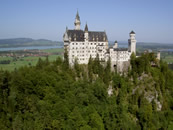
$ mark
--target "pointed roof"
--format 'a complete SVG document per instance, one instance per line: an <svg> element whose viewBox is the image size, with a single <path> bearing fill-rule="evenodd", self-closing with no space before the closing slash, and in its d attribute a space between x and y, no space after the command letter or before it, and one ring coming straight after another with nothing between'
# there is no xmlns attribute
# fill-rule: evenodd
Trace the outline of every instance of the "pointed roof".
<svg viewBox="0 0 173 130"><path fill-rule="evenodd" d="M116 41L113 43L117 43L117 39Z"/></svg>
<svg viewBox="0 0 173 130"><path fill-rule="evenodd" d="M68 27L66 25L66 33L68 31Z"/></svg>
<svg viewBox="0 0 173 130"><path fill-rule="evenodd" d="M88 27L86 22L85 28L85 32L88 32Z"/></svg>
<svg viewBox="0 0 173 130"><path fill-rule="evenodd" d="M131 34L135 34L135 32L133 30L129 33Z"/></svg>
<svg viewBox="0 0 173 130"><path fill-rule="evenodd" d="M77 9L76 19L80 21L80 19L79 14Z"/></svg>

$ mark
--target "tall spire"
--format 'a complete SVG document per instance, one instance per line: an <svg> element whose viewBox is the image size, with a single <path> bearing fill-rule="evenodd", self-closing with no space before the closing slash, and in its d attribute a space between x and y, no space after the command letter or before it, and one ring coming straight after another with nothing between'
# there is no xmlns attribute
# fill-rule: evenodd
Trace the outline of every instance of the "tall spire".
<svg viewBox="0 0 173 130"><path fill-rule="evenodd" d="M80 19L79 14L77 9L76 19L80 21Z"/></svg>
<svg viewBox="0 0 173 130"><path fill-rule="evenodd" d="M77 12L74 24L75 24L75 30L80 30L80 23L81 25L80 20L79 14L77 9Z"/></svg>
<svg viewBox="0 0 173 130"><path fill-rule="evenodd" d="M68 31L68 27L66 25L66 33Z"/></svg>
<svg viewBox="0 0 173 130"><path fill-rule="evenodd" d="M86 22L85 28L85 32L88 32L88 27Z"/></svg>
<svg viewBox="0 0 173 130"><path fill-rule="evenodd" d="M86 22L84 33L85 41L86 42L88 42L89 36L88 31L88 27Z"/></svg>

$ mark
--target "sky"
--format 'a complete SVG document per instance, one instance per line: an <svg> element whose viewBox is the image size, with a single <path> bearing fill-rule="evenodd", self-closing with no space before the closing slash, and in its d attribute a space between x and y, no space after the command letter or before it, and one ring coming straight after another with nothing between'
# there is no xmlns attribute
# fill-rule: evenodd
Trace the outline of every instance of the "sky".
<svg viewBox="0 0 173 130"><path fill-rule="evenodd" d="M89 31L106 31L109 41L127 41L129 37L129 32L133 29L136 33L136 37L137 41L142 42L173 43L173 0L0 0L0 39L9 38L24 38L43 39L47 39L57 41L62 41L66 26L70 29L74 29L74 22L77 10L78 10L81 22L81 29L85 29L84 28L87 22Z"/></svg>

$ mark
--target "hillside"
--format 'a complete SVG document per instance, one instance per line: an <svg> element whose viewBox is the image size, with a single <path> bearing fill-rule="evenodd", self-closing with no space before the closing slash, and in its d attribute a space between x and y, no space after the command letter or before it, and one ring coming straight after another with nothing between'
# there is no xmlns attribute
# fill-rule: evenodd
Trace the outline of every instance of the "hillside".
<svg viewBox="0 0 173 130"><path fill-rule="evenodd" d="M48 58L45 60L40 59L35 67L23 67L13 72L4 71L0 71L0 129L75 129L87 130L96 129L100 130L127 129L173 129L173 85L173 71L169 70L166 63L157 61L152 53L145 54L138 58L136 58L132 54L131 61L131 69L125 74L119 74L110 70L110 61L107 62L107 66L103 68L98 59L98 56L95 60L90 58L88 65L79 65L76 61L74 67L75 68L70 68L68 62L66 52L64 61L60 58L53 62L49 62ZM108 94L108 90L112 92Z"/></svg>
<svg viewBox="0 0 173 130"><path fill-rule="evenodd" d="M40 39L36 40L29 38L15 38L13 39L0 39L0 46L1 48L10 47L19 47L34 46L52 46L59 45L63 45L63 43L61 42L53 41L45 39Z"/></svg>
<svg viewBox="0 0 173 130"><path fill-rule="evenodd" d="M173 49L173 43L160 43L146 42L137 42L137 45L136 43L139 52L142 52L149 49L155 51L166 49ZM118 41L119 48L120 47L126 47L127 49L128 45L128 42L126 41ZM110 46L113 46L114 44L114 42L113 41L109 41Z"/></svg>

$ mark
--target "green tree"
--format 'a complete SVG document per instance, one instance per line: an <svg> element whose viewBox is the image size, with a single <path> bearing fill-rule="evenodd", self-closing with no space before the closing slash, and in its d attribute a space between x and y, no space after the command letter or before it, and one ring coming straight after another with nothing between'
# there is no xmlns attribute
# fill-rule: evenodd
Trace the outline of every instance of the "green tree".
<svg viewBox="0 0 173 130"><path fill-rule="evenodd" d="M104 130L104 126L103 121L99 114L96 112L93 113L88 116L90 116L90 120L89 123L92 128L95 128L100 130Z"/></svg>
<svg viewBox="0 0 173 130"><path fill-rule="evenodd" d="M109 59L108 59L104 73L103 79L104 83L108 85L111 79L111 60L109 56Z"/></svg>
<svg viewBox="0 0 173 130"><path fill-rule="evenodd" d="M91 56L91 54L89 59L88 66L88 76L91 82L93 79L93 63L94 65L93 60Z"/></svg>
<svg viewBox="0 0 173 130"><path fill-rule="evenodd" d="M64 59L63 66L65 70L68 69L69 69L69 62L68 51L65 47L64 52Z"/></svg>

